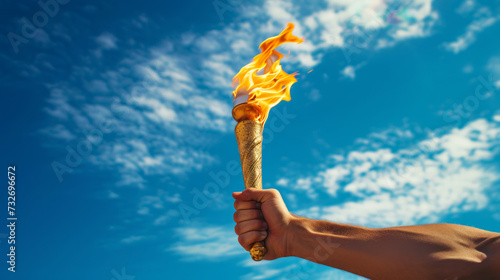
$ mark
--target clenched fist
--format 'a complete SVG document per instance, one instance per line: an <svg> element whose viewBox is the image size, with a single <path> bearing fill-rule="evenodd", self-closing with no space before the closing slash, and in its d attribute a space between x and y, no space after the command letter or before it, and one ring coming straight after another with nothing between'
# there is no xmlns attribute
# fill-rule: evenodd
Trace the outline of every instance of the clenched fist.
<svg viewBox="0 0 500 280"><path fill-rule="evenodd" d="M264 258L266 260L271 260L282 257L288 256L288 243L290 237L288 235L291 222L294 218L287 208L280 194L277 190L273 189L260 190L256 189L248 189L242 192L236 192L232 194L235 199L234 207L236 211L233 216L236 223L235 229L235 233L239 236L238 240L242 247L249 251L253 243L264 240L268 251Z"/></svg>

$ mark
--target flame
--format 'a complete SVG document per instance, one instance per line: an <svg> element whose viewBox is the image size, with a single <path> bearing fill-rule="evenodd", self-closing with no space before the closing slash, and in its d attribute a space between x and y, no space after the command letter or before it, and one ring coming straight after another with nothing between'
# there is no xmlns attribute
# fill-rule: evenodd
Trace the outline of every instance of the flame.
<svg viewBox="0 0 500 280"><path fill-rule="evenodd" d="M282 100L288 101L291 99L290 94L290 87L297 81L295 77L298 73L288 74L281 68L280 61L284 55L274 49L284 43L302 43L303 40L293 35L294 24L288 23L287 27L277 36L266 39L260 46L261 53L254 57L252 62L243 67L235 76L233 80L232 86L237 88L232 93L234 98L245 95L249 95L247 103L253 104L259 106L262 112L259 121L265 123L271 108L276 105Z"/></svg>

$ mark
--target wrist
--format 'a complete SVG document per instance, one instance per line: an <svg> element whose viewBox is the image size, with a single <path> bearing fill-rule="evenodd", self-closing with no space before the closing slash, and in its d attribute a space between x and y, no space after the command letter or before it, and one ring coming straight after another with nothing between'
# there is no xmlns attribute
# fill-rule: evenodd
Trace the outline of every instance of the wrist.
<svg viewBox="0 0 500 280"><path fill-rule="evenodd" d="M308 219L292 215L291 220L290 218L289 228L287 232L286 247L286 257L300 257L300 253L302 245L304 242L308 232L309 232L308 225Z"/></svg>

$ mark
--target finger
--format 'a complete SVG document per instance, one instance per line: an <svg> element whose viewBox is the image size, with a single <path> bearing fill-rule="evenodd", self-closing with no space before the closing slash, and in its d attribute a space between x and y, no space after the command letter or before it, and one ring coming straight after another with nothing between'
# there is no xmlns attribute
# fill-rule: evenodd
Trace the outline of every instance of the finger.
<svg viewBox="0 0 500 280"><path fill-rule="evenodd" d="M241 235L237 238L241 246L245 248L245 250L249 251L251 249L251 245L256 242L264 240L267 236L267 231L252 231Z"/></svg>
<svg viewBox="0 0 500 280"><path fill-rule="evenodd" d="M244 221L262 218L263 216L261 211L257 209L249 209L247 210L238 210L234 213L233 218L236 223L239 223Z"/></svg>
<svg viewBox="0 0 500 280"><path fill-rule="evenodd" d="M256 201L243 201L235 200L234 204L234 208L237 210L250 209L260 209L261 203L260 203Z"/></svg>
<svg viewBox="0 0 500 280"><path fill-rule="evenodd" d="M275 189L264 189L266 190L252 188L248 189L247 189L242 192L234 192L232 197L236 199L236 200L245 201L257 201L263 203L268 200L272 198L279 197L280 193Z"/></svg>
<svg viewBox="0 0 500 280"><path fill-rule="evenodd" d="M241 222L235 225L235 232L237 235L241 235L248 232L255 231L264 231L268 229L268 225L267 224L264 220L260 219L256 219L254 220L250 220Z"/></svg>

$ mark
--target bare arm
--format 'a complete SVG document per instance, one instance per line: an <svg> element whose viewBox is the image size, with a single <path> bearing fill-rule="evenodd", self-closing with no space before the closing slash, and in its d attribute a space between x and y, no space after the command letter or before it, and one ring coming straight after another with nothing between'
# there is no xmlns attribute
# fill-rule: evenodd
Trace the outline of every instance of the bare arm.
<svg viewBox="0 0 500 280"><path fill-rule="evenodd" d="M442 280L475 279L500 279L500 234L465 226L449 224L440 224L373 229L298 217L289 213L279 193L275 190L247 190L241 193L234 193L236 211L234 218L237 223L235 230L239 237L240 244L248 250L253 243L265 239L269 252L265 259L269 260L281 257L294 256L354 273L372 279L438 279Z"/></svg>

